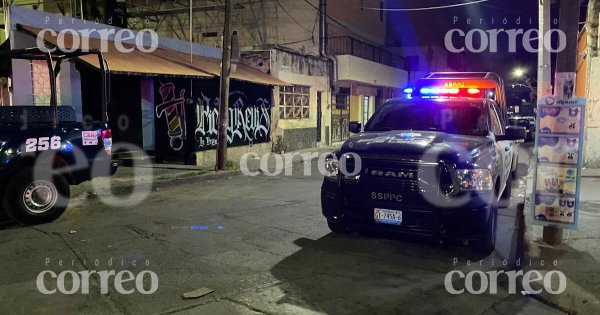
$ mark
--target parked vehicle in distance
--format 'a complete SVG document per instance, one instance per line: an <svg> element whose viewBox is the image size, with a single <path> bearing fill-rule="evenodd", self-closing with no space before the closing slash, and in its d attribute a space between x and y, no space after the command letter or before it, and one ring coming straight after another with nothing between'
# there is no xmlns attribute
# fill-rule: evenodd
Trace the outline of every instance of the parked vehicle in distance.
<svg viewBox="0 0 600 315"><path fill-rule="evenodd" d="M100 52L64 52L58 51L47 53L35 48L0 52L0 61L5 62L13 59L30 60L45 60L48 65L51 91L50 106L0 106L0 207L11 217L24 224L38 224L52 221L60 217L68 205L70 196L70 185L75 185L91 179L95 176L111 176L116 170L118 163L112 160L112 135L106 120L106 105L108 98L107 83L108 69ZM59 74L61 62L89 54L95 54L99 58L102 82L102 114L105 121L83 122L77 121L74 107L65 105L57 106L56 91L56 78ZM4 77L11 73L3 73Z"/></svg>
<svg viewBox="0 0 600 315"><path fill-rule="evenodd" d="M526 129L527 135L525 141L531 141L534 139L536 128L536 119L535 115L530 115L514 113L509 116L509 125L518 126L522 127Z"/></svg>

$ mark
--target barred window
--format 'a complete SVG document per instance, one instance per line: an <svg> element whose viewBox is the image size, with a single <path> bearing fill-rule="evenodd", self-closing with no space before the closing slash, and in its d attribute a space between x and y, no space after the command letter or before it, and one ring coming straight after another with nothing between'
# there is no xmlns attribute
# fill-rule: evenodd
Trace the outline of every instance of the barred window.
<svg viewBox="0 0 600 315"><path fill-rule="evenodd" d="M296 85L294 86L288 86L280 87L279 113L280 119L292 119L309 118L310 106L310 87L306 86L300 86Z"/></svg>
<svg viewBox="0 0 600 315"><path fill-rule="evenodd" d="M38 106L46 106L50 105L51 92L50 81L50 76L48 66L45 60L32 60L31 63L32 87L33 105ZM60 106L60 74L56 79L56 85L57 89L56 92L57 102Z"/></svg>

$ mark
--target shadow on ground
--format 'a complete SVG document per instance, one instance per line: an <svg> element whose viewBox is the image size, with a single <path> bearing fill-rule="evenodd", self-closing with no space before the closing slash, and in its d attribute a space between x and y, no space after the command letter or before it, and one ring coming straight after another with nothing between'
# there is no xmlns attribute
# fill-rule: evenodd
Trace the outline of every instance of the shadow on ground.
<svg viewBox="0 0 600 315"><path fill-rule="evenodd" d="M399 314L408 312L413 313L453 313L452 309L459 310L463 313L481 313L496 307L502 308L501 301L511 304L510 309L519 309L519 305L525 305L527 300L501 293L494 295L485 294L475 297L469 294L453 295L448 293L444 285L445 276L449 271L457 269L477 269L484 270L495 269L501 263L493 255L486 258L472 254L469 248L457 246L443 247L438 244L410 239L382 239L381 236L329 234L317 240L301 238L296 240L295 244L301 247L299 251L279 262L270 272L283 283L278 287L284 291L277 304L288 304L303 309L331 314L336 313L372 313ZM466 268L467 259L475 263ZM464 282L456 284L457 288L464 287ZM495 266L491 266L491 259L496 259ZM482 265L473 266L483 259Z"/></svg>

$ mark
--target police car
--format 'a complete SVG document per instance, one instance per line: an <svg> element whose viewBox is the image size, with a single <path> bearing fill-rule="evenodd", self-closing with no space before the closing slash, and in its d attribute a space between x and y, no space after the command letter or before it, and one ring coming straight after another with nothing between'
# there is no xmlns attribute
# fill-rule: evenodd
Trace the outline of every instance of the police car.
<svg viewBox="0 0 600 315"><path fill-rule="evenodd" d="M499 86L488 85L478 86L486 78L454 78L425 79L418 82L410 98L392 99L380 106L364 126L357 122L351 122L349 128L354 135L326 160L327 175L324 179L321 190L322 211L332 232L346 233L356 229L370 229L444 239L467 240L479 252L488 253L494 249L498 207L507 207L510 199L514 143L525 138L525 128L507 125L506 106L491 97L490 88L498 97Z"/></svg>
<svg viewBox="0 0 600 315"><path fill-rule="evenodd" d="M11 64L11 60L41 60L52 66L48 67L50 94L50 106L0 106L0 210L4 210L11 217L22 224L38 224L50 222L60 217L64 212L70 200L70 185L77 185L96 177L107 177L113 175L119 164L112 159L112 132L107 123L108 85L109 68L99 51L62 51L57 49L51 53L35 48L17 49L0 52L0 64ZM100 78L102 107L101 111L102 121L78 121L75 109L71 106L57 104L57 84L54 78L58 76L62 65L84 56L97 56L100 67ZM0 68L0 76L9 76L12 69Z"/></svg>

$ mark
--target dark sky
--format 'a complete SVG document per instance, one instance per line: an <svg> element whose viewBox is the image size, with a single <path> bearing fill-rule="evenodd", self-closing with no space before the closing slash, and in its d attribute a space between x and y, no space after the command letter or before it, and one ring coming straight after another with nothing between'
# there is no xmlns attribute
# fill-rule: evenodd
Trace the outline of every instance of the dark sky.
<svg viewBox="0 0 600 315"><path fill-rule="evenodd" d="M480 29L484 31L492 29L521 29L525 31L538 28L538 0L490 0L486 2L459 7L424 11L396 12L389 12L388 19L388 46L435 45L445 47L444 40L446 33L452 29L460 29L466 32L473 29ZM537 54L528 52L524 49L520 34L517 40L517 51L512 53L508 51L508 37L505 33L498 36L498 52L493 53L488 50L480 53L466 53L466 59L472 71L494 71L509 79L513 69L518 66L527 68L530 74L535 76L537 65ZM388 8L407 8L428 7L471 2L476 0L388 0ZM553 5L554 16L558 11L558 5ZM464 37L461 42L457 42L457 47L464 46ZM469 18L472 24L467 24ZM475 47L480 47L476 41ZM538 46L534 41L533 46Z"/></svg>

